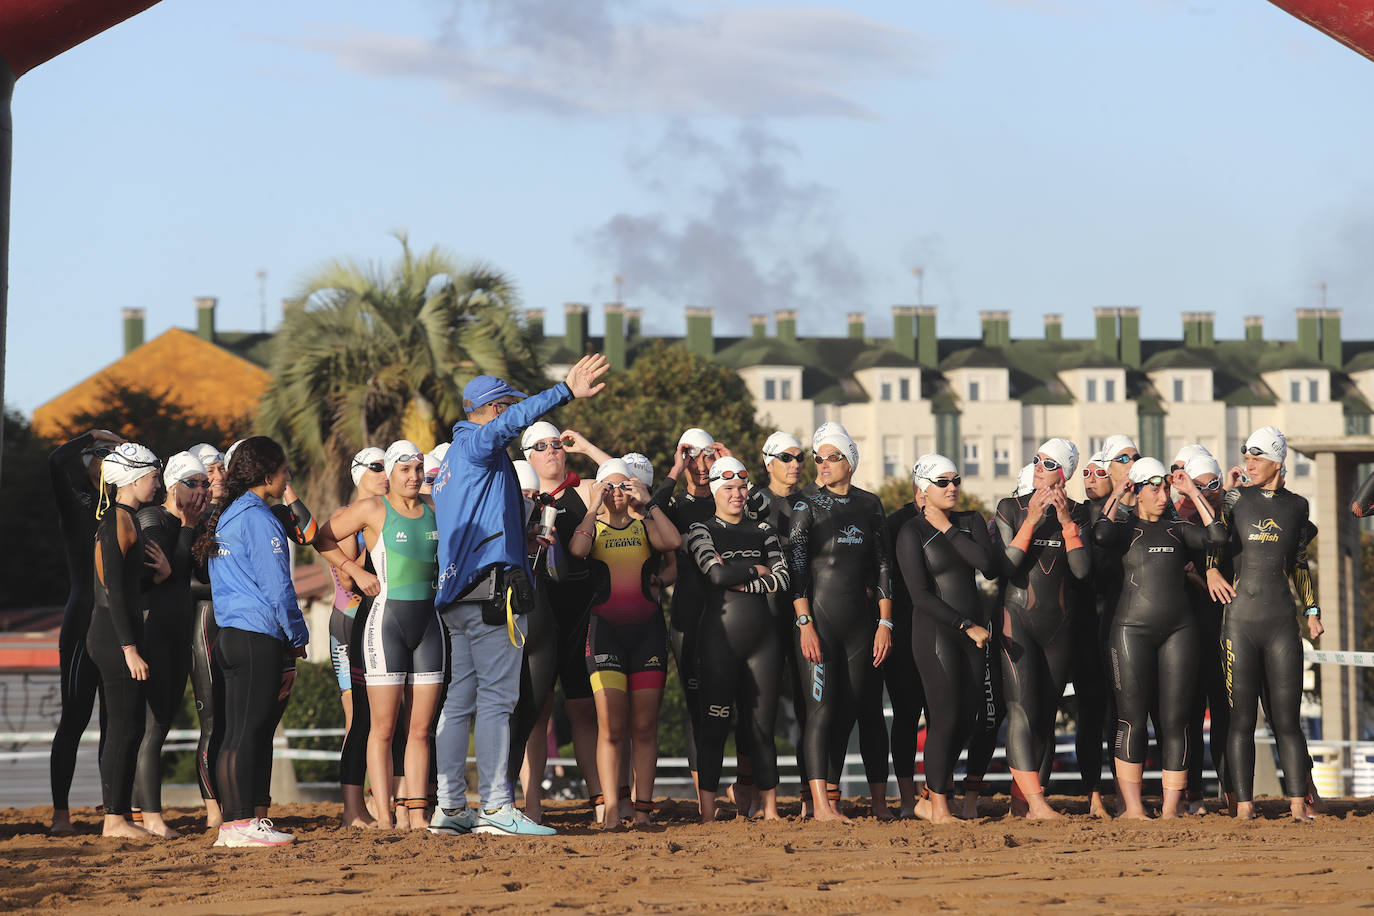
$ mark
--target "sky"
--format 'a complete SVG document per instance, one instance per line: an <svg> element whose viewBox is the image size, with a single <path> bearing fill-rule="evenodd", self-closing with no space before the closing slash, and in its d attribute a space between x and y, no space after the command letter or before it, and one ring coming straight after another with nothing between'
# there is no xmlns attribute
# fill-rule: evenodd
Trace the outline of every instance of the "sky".
<svg viewBox="0 0 1374 916"><path fill-rule="evenodd" d="M232 5L168 0L24 75L16 85L6 401L26 413L121 356L121 308L147 309L147 337L195 323L194 296L218 296L220 329L258 330L264 298L269 328L310 271L335 258L386 263L399 252L393 233L498 267L516 281L524 307L546 309L548 334L561 333L563 302L592 302L592 333L600 332L600 304L620 297L645 311L646 331L681 335L685 305L715 307L717 333L746 333L749 313L797 308L800 334L843 335L846 312L867 312L870 335L890 334L892 305L923 299L938 306L941 335L976 336L979 309L1011 309L1013 336L1039 336L1044 312L1063 313L1066 336L1091 336L1093 306L1140 305L1146 337L1181 337L1181 311L1216 311L1218 337L1242 337L1242 316L1265 315L1267 337L1293 338L1296 307L1342 307L1346 339L1374 336L1374 65L1263 0L872 0L844 3L611 0L242 0Z"/></svg>

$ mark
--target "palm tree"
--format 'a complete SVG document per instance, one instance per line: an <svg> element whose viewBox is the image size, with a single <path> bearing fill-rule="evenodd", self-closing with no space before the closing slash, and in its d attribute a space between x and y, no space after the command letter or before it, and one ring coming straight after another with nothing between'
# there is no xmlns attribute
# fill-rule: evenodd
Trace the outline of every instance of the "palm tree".
<svg viewBox="0 0 1374 916"><path fill-rule="evenodd" d="M400 261L386 266L336 261L323 266L304 282L273 341L272 381L260 404L261 427L285 446L313 499L331 504L348 498L350 456L367 443L383 447L399 438L410 438L424 450L449 439L449 426L462 416L461 387L478 374L496 375L527 391L545 387L543 369L517 316L517 295L511 279L481 263L462 265L437 247L415 255L404 234L396 235L402 249Z"/></svg>

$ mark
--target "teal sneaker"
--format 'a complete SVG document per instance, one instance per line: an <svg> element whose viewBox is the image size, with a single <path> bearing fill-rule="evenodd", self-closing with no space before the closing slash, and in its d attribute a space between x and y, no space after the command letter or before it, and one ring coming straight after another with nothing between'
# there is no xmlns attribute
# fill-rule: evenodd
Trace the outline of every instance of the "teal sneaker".
<svg viewBox="0 0 1374 916"><path fill-rule="evenodd" d="M428 828L428 833L444 836L457 836L470 834L478 822L472 808L465 806L458 809L448 809L452 814L442 808L436 808Z"/></svg>
<svg viewBox="0 0 1374 916"><path fill-rule="evenodd" d="M472 832L486 834L541 836L549 836L557 834L554 828L534 823L512 804L507 804L493 811L482 810L478 816Z"/></svg>

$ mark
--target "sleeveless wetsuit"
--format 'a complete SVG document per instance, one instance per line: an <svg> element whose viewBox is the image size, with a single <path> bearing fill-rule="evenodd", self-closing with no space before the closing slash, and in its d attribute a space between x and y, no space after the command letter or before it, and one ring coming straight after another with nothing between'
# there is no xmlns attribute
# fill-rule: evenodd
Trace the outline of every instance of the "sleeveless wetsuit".
<svg viewBox="0 0 1374 916"><path fill-rule="evenodd" d="M606 583L605 599L593 607L586 646L585 659L593 690L610 689L624 690L663 689L666 678L667 635L662 613L649 588L649 578L656 568L657 556L651 545L643 520L633 518L625 528L616 528L598 519L589 559L594 567L601 566Z"/></svg>
<svg viewBox="0 0 1374 916"><path fill-rule="evenodd" d="M385 518L383 529L370 553L380 586L365 625L364 660L368 685L391 686L406 684L435 685L443 682L445 639L434 600L438 569L437 550L438 537L434 512L428 504L420 503L421 515L416 518L406 517L384 498Z"/></svg>
<svg viewBox="0 0 1374 916"><path fill-rule="evenodd" d="M741 726L747 728L755 783L762 791L776 789L778 782L774 733L783 653L768 595L786 593L790 575L778 539L768 523L744 520L734 525L714 516L709 522L692 524L688 532L688 549L704 581L705 607L700 625L698 666L701 679L702 718L698 738L699 788L711 792L718 791L725 744L730 731L732 715L737 712ZM755 566L765 566L772 571L767 576L760 576Z"/></svg>
<svg viewBox="0 0 1374 916"><path fill-rule="evenodd" d="M1223 503L1222 519L1228 534L1229 553L1234 566L1235 599L1225 608L1222 624L1222 644L1231 717L1228 741L1227 765L1238 802L1252 801L1255 752L1254 734L1259 696L1267 688L1269 696L1269 725L1275 737L1284 774L1285 793L1289 798L1306 796L1310 759L1300 721L1303 653L1297 618L1304 608L1316 605L1306 552L1312 535L1307 500L1285 489L1265 490L1254 486L1231 489ZM1301 608L1294 604L1290 578Z"/></svg>
<svg viewBox="0 0 1374 916"><path fill-rule="evenodd" d="M985 694L987 655L958 626L965 620L987 627L975 580L975 571L988 576L999 567L984 520L977 512L954 512L949 515L952 527L942 534L921 515L914 515L900 528L895 553L913 607L911 649L927 696L927 734L924 757L927 786L936 793L947 794L954 790L953 773L958 756L986 714Z"/></svg>
<svg viewBox="0 0 1374 916"><path fill-rule="evenodd" d="M877 616L876 601L891 596L891 553L886 537L885 516L878 496L853 486L843 497L823 487L808 495L799 495L793 505L789 538L793 598L809 598L823 660L814 664L802 657L797 639L798 664L806 674L808 712L803 746L809 777L838 784L851 730L860 719L860 748L869 784L886 784L888 773L887 731L881 705L882 681L872 656Z"/></svg>

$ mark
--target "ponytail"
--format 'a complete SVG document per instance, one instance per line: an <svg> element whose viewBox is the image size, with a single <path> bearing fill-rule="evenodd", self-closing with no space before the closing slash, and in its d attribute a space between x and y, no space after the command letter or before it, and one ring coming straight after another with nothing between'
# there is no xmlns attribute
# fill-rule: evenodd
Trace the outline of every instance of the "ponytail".
<svg viewBox="0 0 1374 916"><path fill-rule="evenodd" d="M197 562L204 563L218 551L216 532L223 511L249 490L264 483L286 463L286 454L279 444L266 436L255 436L238 443L233 459L228 466L223 500L213 506L193 547L193 555Z"/></svg>

